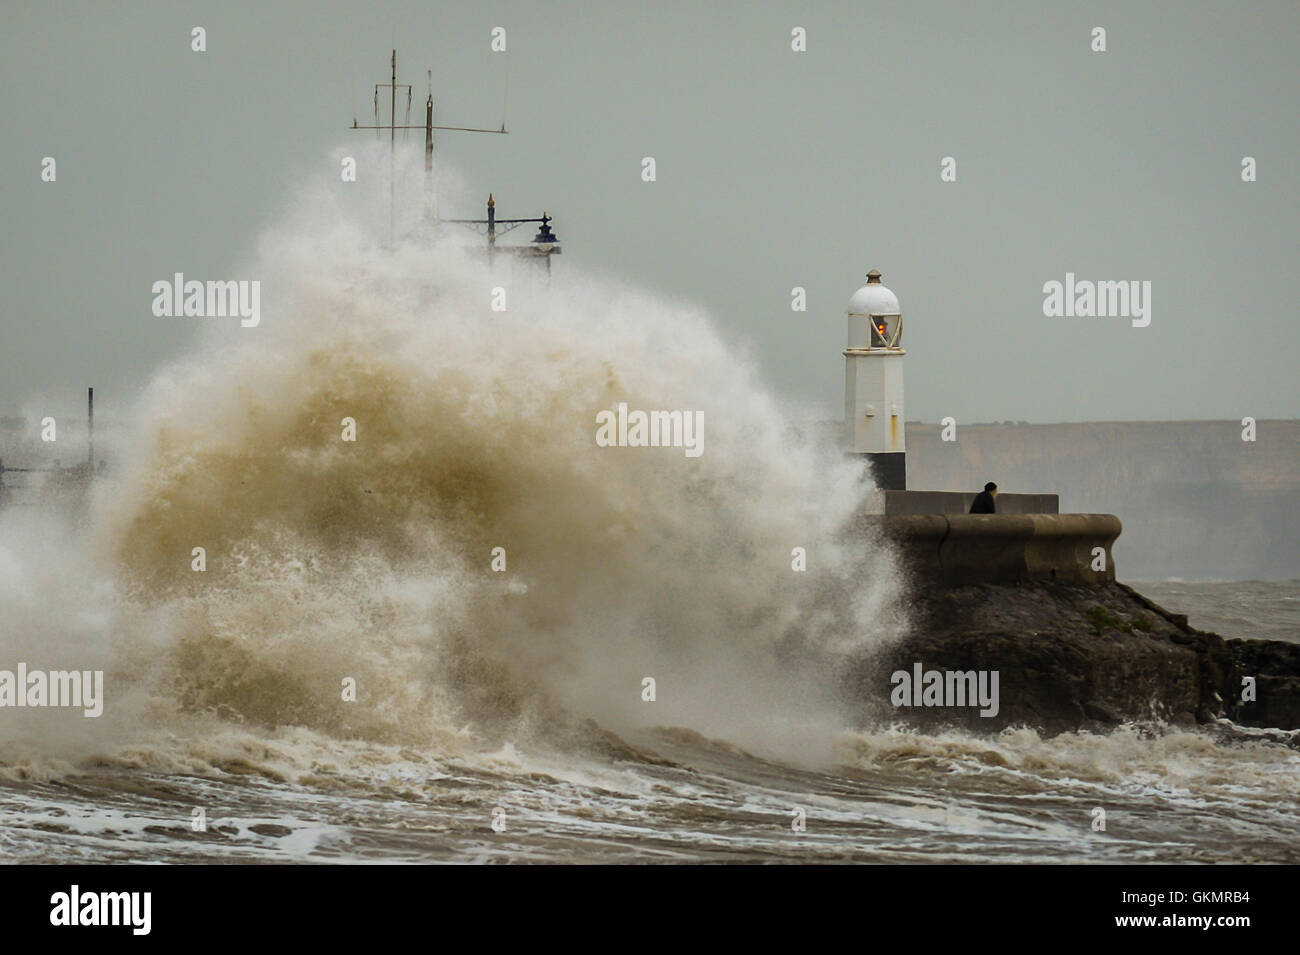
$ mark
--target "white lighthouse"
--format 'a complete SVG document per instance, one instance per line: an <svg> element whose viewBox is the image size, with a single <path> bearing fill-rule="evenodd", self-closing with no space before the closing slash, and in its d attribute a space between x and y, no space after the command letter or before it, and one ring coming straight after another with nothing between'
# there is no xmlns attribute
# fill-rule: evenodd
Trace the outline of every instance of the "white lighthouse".
<svg viewBox="0 0 1300 955"><path fill-rule="evenodd" d="M848 346L845 350L845 398L846 452L864 455L871 461L879 488L887 490L906 490L903 369L904 350L901 346L902 319L898 298L882 284L880 272L873 270L867 274L866 284L855 292L848 304Z"/></svg>

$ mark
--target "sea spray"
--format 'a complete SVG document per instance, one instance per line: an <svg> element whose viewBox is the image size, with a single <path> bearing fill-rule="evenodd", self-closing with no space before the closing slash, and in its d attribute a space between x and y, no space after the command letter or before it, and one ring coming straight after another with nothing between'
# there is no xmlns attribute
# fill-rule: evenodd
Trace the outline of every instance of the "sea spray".
<svg viewBox="0 0 1300 955"><path fill-rule="evenodd" d="M492 272L456 239L414 238L385 249L339 199L317 192L262 240L257 257L239 270L263 283L262 321L256 329L213 328L199 351L159 373L139 404L135 437L98 496L89 535L98 570L112 581L114 622L104 637L150 695L148 711L163 722L189 714L269 730L295 725L336 737L439 748L468 729L486 739L550 740L587 718L611 730L678 724L758 748L808 755L842 722L828 691L840 655L901 633L900 580L890 551L879 541L839 535L867 491L860 464L794 432L786 414L706 315L616 283L562 273L546 288L507 268ZM592 437L596 413L622 403L638 408L695 408L709 420L708 453L692 458L669 449L602 447ZM511 286L508 310L493 311L491 291ZM640 696L647 676L659 687L653 703ZM493 572L489 557L500 548L507 571ZM795 548L806 554L806 570L791 566Z"/></svg>

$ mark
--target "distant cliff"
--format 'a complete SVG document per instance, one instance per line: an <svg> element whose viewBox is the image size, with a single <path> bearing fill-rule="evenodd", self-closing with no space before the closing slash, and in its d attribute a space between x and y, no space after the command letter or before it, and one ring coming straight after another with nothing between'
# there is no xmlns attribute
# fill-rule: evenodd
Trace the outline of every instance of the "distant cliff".
<svg viewBox="0 0 1300 955"><path fill-rule="evenodd" d="M1007 492L1054 492L1060 495L1060 511L1112 513L1123 521L1123 532L1113 549L1120 580L1192 577L1228 579L1300 579L1300 420L1259 420L1256 442L1242 442L1240 421L1209 421L959 425L956 442L942 442L939 424L906 424L908 486L915 489L975 490L991 479Z"/></svg>

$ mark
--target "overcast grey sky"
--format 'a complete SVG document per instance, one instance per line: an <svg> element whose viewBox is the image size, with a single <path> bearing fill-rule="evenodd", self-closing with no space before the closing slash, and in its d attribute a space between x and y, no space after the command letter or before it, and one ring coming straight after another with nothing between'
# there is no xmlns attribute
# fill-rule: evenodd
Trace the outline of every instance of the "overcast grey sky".
<svg viewBox="0 0 1300 955"><path fill-rule="evenodd" d="M400 81L415 85L414 122L421 122L426 69L433 68L440 123L499 125L509 58L509 137L443 134L438 155L464 172L469 192L443 213L476 216L489 189L510 216L550 211L566 250L556 269L600 272L709 308L726 334L754 351L773 390L827 419L842 415L844 306L868 268L879 268L905 311L909 419L964 421L1296 417L1300 411L1295 369L1300 330L1295 313L1300 5L1294 2L738 2L44 3L5 0L0 16L0 77L5 101L0 191L5 226L0 334L0 415L41 399L61 409L80 409L84 385L95 383L102 406L125 404L157 365L199 342L198 325L153 317L151 283L178 270L197 278L231 278L261 230L278 217L296 180L334 164L355 110L366 122L374 83L387 81L389 49L398 46ZM1152 321L1145 329L1119 319L1044 318L1042 285L1071 271L1082 279L1151 281ZM507 28L508 53L490 52L490 30ZM658 182L641 182L641 157L656 157ZM791 312L791 287L808 289L808 311ZM190 51L191 27L206 28L208 52ZM57 158L57 183L40 181L43 156ZM940 182L942 157L957 159L957 182ZM807 29L807 53L791 51L792 28ZM1242 182L1241 159L1257 160L1258 182ZM1096 26L1106 28L1106 53L1090 50Z"/></svg>

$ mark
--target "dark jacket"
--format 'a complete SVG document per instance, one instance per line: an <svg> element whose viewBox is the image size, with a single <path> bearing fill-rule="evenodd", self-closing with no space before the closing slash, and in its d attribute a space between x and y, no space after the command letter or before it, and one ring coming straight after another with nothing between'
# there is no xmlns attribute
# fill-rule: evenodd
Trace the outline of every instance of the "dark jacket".
<svg viewBox="0 0 1300 955"><path fill-rule="evenodd" d="M995 501L991 494L986 491L981 491L974 498L970 511L971 514L992 514L996 513Z"/></svg>

